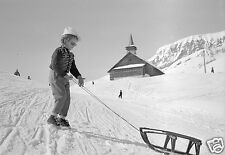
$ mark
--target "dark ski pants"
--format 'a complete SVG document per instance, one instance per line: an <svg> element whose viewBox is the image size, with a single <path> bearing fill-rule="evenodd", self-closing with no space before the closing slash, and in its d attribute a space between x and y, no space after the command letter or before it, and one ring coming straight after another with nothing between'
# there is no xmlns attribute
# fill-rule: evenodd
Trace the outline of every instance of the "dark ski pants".
<svg viewBox="0 0 225 155"><path fill-rule="evenodd" d="M52 91L52 92L54 99L54 106L52 112L54 114L58 114L62 116L66 117L69 109L70 103L70 88L69 81L63 77L57 76L57 74L52 70L50 70L49 81Z"/></svg>

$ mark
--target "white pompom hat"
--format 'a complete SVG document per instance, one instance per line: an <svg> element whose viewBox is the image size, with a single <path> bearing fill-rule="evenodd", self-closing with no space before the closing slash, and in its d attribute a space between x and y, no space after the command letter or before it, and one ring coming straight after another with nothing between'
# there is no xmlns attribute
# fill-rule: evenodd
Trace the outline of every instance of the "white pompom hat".
<svg viewBox="0 0 225 155"><path fill-rule="evenodd" d="M62 35L63 36L68 34L76 36L79 41L80 39L80 38L76 32L77 31L74 31L72 27L68 26L67 28L66 26Z"/></svg>

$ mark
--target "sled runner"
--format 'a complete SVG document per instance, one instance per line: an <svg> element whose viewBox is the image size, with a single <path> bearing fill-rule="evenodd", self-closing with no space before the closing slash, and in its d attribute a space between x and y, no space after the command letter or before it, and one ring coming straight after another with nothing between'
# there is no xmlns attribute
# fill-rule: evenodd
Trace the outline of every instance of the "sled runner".
<svg viewBox="0 0 225 155"><path fill-rule="evenodd" d="M141 129L140 127L140 132L141 136L144 141L149 147L150 148L157 152L167 154L167 155L171 153L172 152L177 154L186 155L199 155L200 153L200 147L202 143L201 140L188 136L172 132L168 131L161 130L155 129L146 128L142 127ZM149 139L150 135L152 135L152 134L156 136L158 135L162 135L159 137L165 137L164 145L163 146L152 144ZM188 141L188 145L187 146L186 151L180 151L176 149L176 143L178 139L183 139L183 141ZM191 150L194 145L195 149L195 154L190 153ZM169 149L168 145L170 141L170 147Z"/></svg>

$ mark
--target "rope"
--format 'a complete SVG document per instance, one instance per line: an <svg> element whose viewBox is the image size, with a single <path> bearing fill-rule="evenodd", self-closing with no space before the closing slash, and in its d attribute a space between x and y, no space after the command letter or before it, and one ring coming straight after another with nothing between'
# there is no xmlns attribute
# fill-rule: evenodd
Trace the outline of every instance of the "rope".
<svg viewBox="0 0 225 155"><path fill-rule="evenodd" d="M85 87L84 86L80 88L82 88L82 89L95 99L100 103L102 104L112 112L127 123L133 128L139 132L139 129L135 127L135 126L130 123L124 118L114 111L108 106L99 98L93 93ZM72 78L73 82L77 84L78 85L77 81L73 78L73 80Z"/></svg>

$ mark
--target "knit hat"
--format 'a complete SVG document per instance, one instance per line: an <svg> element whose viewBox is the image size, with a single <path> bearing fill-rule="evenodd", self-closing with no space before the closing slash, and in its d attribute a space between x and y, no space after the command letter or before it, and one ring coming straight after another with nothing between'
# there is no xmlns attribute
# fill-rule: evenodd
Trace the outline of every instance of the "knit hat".
<svg viewBox="0 0 225 155"><path fill-rule="evenodd" d="M80 40L80 38L76 32L71 28L73 27L69 27L69 25L67 28L66 26L62 35L63 36L67 34L73 35L73 36L77 37L78 40Z"/></svg>

